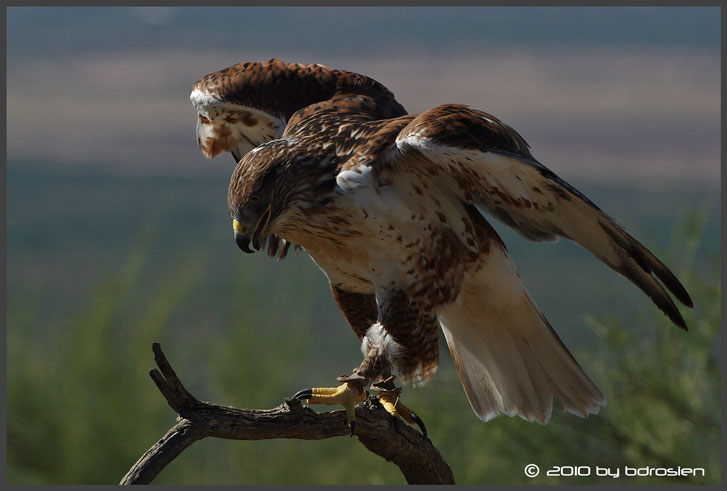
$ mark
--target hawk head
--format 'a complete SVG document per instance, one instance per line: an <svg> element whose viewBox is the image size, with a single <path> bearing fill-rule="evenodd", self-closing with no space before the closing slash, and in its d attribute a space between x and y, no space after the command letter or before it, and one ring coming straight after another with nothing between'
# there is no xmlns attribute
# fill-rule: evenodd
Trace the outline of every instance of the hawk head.
<svg viewBox="0 0 727 491"><path fill-rule="evenodd" d="M322 178L320 160L304 152L295 139L287 138L272 141L262 145L247 153L237 165L232 175L228 191L228 204L236 243L245 253L253 253L250 244L257 250L261 249L269 235L283 233L301 220L308 209L314 204L320 201L322 194L331 189L335 179L331 173L332 182L328 179Z"/></svg>

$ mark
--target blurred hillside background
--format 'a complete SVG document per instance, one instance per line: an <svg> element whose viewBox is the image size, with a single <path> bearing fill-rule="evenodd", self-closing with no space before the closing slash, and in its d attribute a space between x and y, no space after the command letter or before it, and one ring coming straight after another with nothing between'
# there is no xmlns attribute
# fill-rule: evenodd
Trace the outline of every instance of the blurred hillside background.
<svg viewBox="0 0 727 491"><path fill-rule="evenodd" d="M583 420L557 409L546 427L502 416L484 425L471 412L444 344L440 372L425 388L405 390L406 402L421 415L459 483L720 483L719 325L720 321L720 31L719 8L7 8L7 482L14 484L114 483L173 424L175 416L146 374L153 366L151 343L158 340L189 390L200 399L247 408L271 408L302 387L328 384L360 362L359 344L333 303L325 278L303 252L278 263L265 255L242 255L232 240L225 196L234 161L227 155L207 161L195 146L195 113L188 99L191 86L203 75L239 62L281 59L361 72L385 84L411 113L450 101L489 111L517 129L531 145L534 155L614 217L676 272L694 298L695 310L684 310L690 333L673 327L641 292L571 242L532 244L496 223L533 298L609 401L599 415ZM342 438L315 442L286 440L255 442L207 440L194 444L158 477L155 483L404 483L395 466L370 455L355 439ZM680 478L524 477L527 463L621 467L703 467L706 477Z"/></svg>

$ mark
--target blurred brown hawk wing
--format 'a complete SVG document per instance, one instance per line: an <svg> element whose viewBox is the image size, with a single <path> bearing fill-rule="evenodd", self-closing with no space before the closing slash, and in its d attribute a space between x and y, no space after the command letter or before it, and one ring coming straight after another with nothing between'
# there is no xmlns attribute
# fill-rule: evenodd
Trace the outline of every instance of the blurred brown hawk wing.
<svg viewBox="0 0 727 491"><path fill-rule="evenodd" d="M225 151L232 152L236 162L252 148L281 136L288 121L295 112L309 105L343 94L361 94L370 96L380 102L380 119L389 118L405 115L406 111L387 88L373 79L356 73L340 70L332 70L321 64L310 64L284 63L276 57L266 62L254 62L240 63L220 71L208 74L193 86L190 99L198 113L197 130L197 142L204 155L211 158Z"/></svg>

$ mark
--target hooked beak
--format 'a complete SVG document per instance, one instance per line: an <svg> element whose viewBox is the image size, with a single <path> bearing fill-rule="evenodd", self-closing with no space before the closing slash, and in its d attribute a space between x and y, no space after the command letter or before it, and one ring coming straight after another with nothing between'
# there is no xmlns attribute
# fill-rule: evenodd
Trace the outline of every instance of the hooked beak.
<svg viewBox="0 0 727 491"><path fill-rule="evenodd" d="M271 204L260 217L254 228L248 229L235 219L233 219L233 228L235 241L240 249L248 254L255 252L249 247L251 242L254 248L259 251L261 247L261 238L263 243L266 236L265 232L269 223L271 215Z"/></svg>
<svg viewBox="0 0 727 491"><path fill-rule="evenodd" d="M249 248L250 238L250 234L246 232L245 228L240 222L233 218L233 228L235 241L241 250L247 253L253 253L254 251Z"/></svg>

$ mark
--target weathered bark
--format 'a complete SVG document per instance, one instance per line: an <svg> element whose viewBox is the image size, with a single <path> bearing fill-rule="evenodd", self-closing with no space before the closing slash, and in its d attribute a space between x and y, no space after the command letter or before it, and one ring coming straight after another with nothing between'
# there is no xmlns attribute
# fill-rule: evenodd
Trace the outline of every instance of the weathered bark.
<svg viewBox="0 0 727 491"><path fill-rule="evenodd" d="M162 469L195 441L208 437L243 440L254 440L280 438L294 438L312 440L343 436L348 436L349 432L344 411L340 410L324 413L317 413L294 399L287 400L276 408L265 410L235 408L199 401L185 389L164 355L159 344L154 342L153 349L158 369L151 370L150 375L169 404L178 415L177 423L137 461L122 479L120 484L146 484L151 482ZM454 479L450 468L430 440L402 422L397 422L381 407L362 404L356 407L357 424L354 435L368 450L397 465L409 484L454 484Z"/></svg>

